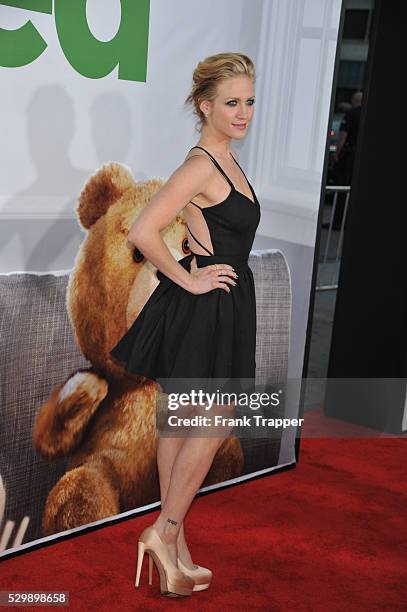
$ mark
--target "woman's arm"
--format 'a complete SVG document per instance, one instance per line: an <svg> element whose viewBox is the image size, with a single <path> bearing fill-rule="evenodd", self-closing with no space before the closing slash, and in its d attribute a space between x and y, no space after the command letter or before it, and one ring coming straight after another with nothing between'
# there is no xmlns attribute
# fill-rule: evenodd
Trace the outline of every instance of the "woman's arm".
<svg viewBox="0 0 407 612"><path fill-rule="evenodd" d="M218 282L213 272L210 277L211 285L208 284L209 278L197 282L197 278L182 267L174 258L161 236L160 231L167 227L176 216L196 195L204 190L206 185L213 175L214 171L211 164L201 155L191 157L175 170L164 185L153 197L148 204L142 211L130 229L128 238L158 270L183 288L194 293L203 293L217 287L225 288L225 283ZM232 267L226 264L218 264L226 274ZM215 266L206 266L207 270L205 276L208 277L208 273L214 270ZM219 277L219 281L225 281L224 277Z"/></svg>

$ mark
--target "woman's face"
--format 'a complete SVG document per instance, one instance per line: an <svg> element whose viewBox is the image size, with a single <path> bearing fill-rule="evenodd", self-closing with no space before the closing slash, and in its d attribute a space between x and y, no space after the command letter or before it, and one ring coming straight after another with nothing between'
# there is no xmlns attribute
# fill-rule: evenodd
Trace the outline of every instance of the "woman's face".
<svg viewBox="0 0 407 612"><path fill-rule="evenodd" d="M254 88L252 78L245 75L240 75L235 77L231 77L218 84L217 95L214 101L210 102L204 102L201 107L203 111L208 113L206 120L207 125L210 129L222 134L232 139L242 139L246 134L254 112Z"/></svg>

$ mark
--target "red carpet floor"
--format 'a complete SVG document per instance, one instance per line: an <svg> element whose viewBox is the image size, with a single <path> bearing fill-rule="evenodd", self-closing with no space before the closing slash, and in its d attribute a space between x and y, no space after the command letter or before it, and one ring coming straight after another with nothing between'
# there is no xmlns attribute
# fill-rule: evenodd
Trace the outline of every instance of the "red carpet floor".
<svg viewBox="0 0 407 612"><path fill-rule="evenodd" d="M146 525L151 523L157 512L120 523L3 561L0 565L0 590L66 590L70 592L70 610L204 610L244 610L334 612L405 610L407 597L406 440L402 438L360 439L314 439L302 439L300 460L296 468L196 498L186 521L186 530L195 562L211 568L215 573L211 589L181 600L163 597L159 593L158 575L155 570L153 587L148 585L146 556L140 589L134 589L137 536Z"/></svg>

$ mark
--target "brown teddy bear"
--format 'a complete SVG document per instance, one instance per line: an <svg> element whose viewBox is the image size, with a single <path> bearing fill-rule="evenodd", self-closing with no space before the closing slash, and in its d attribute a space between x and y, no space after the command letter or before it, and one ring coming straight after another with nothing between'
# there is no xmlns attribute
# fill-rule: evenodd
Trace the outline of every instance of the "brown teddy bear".
<svg viewBox="0 0 407 612"><path fill-rule="evenodd" d="M160 387L157 382L130 374L108 353L130 327L158 283L156 269L127 239L129 229L137 216L165 181L154 178L143 183L136 183L129 169L117 163L108 163L88 179L80 195L77 211L80 224L88 233L77 255L67 288L68 312L76 340L83 354L91 363L92 367L74 372L54 391L38 412L33 429L33 442L35 449L48 459L69 454L68 470L50 491L45 507L42 525L44 535L49 535L115 515L160 500L159 483L156 462L157 435L156 426L156 407L159 403ZM243 454L238 438L228 437L219 449L203 485L224 481L240 475L243 468ZM182 213L162 233L162 237L177 260L189 253Z"/></svg>

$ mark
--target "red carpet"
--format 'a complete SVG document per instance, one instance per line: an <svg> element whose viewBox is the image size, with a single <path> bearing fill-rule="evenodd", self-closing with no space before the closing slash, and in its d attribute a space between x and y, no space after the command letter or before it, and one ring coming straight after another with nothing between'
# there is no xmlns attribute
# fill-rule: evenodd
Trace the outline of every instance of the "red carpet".
<svg viewBox="0 0 407 612"><path fill-rule="evenodd" d="M186 522L186 531L195 561L214 570L214 580L210 589L182 600L163 597L159 593L158 575L155 570L153 587L148 585L146 557L140 589L134 589L137 536L146 525L151 523L157 512L88 533L2 562L0 590L66 590L70 592L70 610L217 610L313 611L344 611L405 610L407 596L406 529L406 440L401 438L302 440L300 460L296 468L196 498Z"/></svg>

